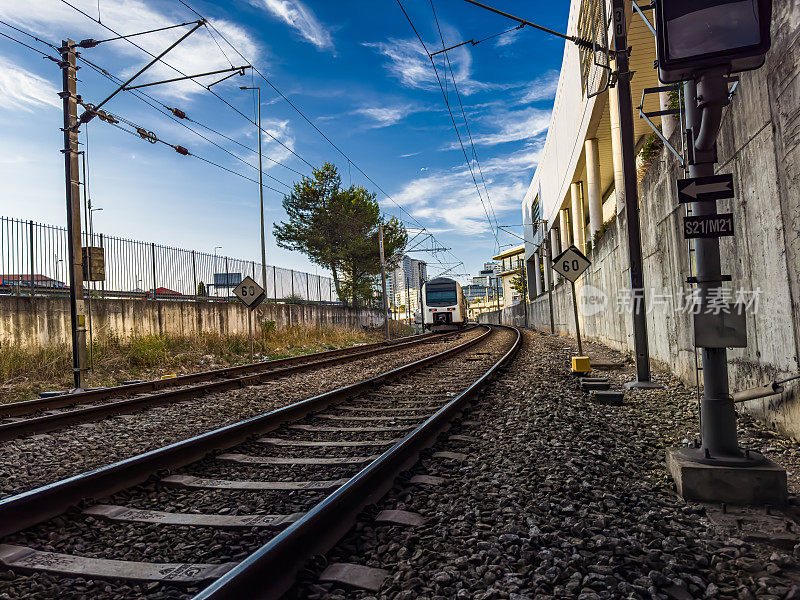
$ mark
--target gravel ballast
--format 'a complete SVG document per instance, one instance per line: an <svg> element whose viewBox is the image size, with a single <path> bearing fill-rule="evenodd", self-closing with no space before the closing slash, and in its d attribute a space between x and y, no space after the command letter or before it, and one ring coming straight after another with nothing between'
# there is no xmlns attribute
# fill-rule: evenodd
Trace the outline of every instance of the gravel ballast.
<svg viewBox="0 0 800 600"><path fill-rule="evenodd" d="M2 542L41 550L94 558L155 563L184 562L217 564L240 561L275 535L276 531L251 527L231 531L214 527L171 526L113 521L81 514L77 508L65 514L4 538ZM144 484L116 494L100 503L174 512L237 515L302 513L324 498L327 492L307 491L260 491L205 490L168 486L159 481L166 473L161 473ZM422 393L439 399L439 406L470 384L507 349L510 332L505 331L484 340L478 345L426 368L375 388L340 405L360 408L350 412L336 405L326 408L322 414L342 416L341 426L361 426L366 423L350 419L373 404L390 408L398 397L405 406L409 396ZM0 569L0 600L34 597L102 600L128 598L190 598L199 588L169 583L137 583L121 581L84 581L51 573L22 574ZM359 470L360 465L252 465L220 460L214 452L201 460L178 470L175 474L232 480L271 481L331 480L349 477ZM320 457L320 448L274 446L252 439L229 452L276 457ZM288 423L269 433L269 437L296 440L376 439L377 434L350 432L345 436L338 433L295 430ZM338 447L331 455L371 455L363 447L345 453ZM330 424L330 420L309 414L301 423ZM436 409L419 410L419 421Z"/></svg>
<svg viewBox="0 0 800 600"><path fill-rule="evenodd" d="M696 598L788 600L800 599L800 573L793 550L743 540L710 518L716 507L684 501L675 495L664 465L665 449L687 443L698 434L696 394L666 374L655 374L666 389L628 391L623 407L595 405L568 373L571 341L526 331L524 347L508 369L479 398L447 434L442 436L435 449L467 454L465 461L435 458L430 450L410 473L446 477L442 486L398 485L370 511L364 513L354 529L307 573L286 598L338 600L460 600L577 598L583 600L614 598L689 600ZM793 465L800 464L798 443L778 436L747 417L740 418L742 445L760 450L789 469L790 494L800 491ZM354 563L388 570L390 574L378 593L350 589L317 580L325 565L337 562ZM616 389L631 378L632 368L622 355L588 344L588 354L614 366L607 373ZM377 510L415 511L427 521L417 528L373 523ZM477 441L449 440L449 435L473 436Z"/></svg>
<svg viewBox="0 0 800 600"><path fill-rule="evenodd" d="M0 498L15 494L212 430L381 373L457 345L480 335L486 329L478 328L460 334L399 351L289 376L263 384L152 408L132 414L112 417L81 425L72 426L53 432L0 443Z"/></svg>

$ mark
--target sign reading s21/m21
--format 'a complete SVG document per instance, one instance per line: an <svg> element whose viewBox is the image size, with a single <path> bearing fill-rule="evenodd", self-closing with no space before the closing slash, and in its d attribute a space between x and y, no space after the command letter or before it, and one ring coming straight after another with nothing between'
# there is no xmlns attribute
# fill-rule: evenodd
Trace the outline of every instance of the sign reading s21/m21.
<svg viewBox="0 0 800 600"><path fill-rule="evenodd" d="M732 236L735 234L734 227L734 218L732 213L722 213L722 214L699 216L692 216L684 217L683 229L685 239L708 238L714 238Z"/></svg>

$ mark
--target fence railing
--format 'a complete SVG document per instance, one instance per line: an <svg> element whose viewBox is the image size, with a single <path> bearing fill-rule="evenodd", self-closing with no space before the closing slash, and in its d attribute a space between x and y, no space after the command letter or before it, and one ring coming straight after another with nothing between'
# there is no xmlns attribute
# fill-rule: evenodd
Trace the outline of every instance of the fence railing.
<svg viewBox="0 0 800 600"><path fill-rule="evenodd" d="M104 248L105 281L84 282L85 293L91 297L223 301L231 300L233 288L247 275L263 286L261 263L101 234L83 234L82 245ZM66 228L0 216L0 294L49 295L68 295L68 253ZM338 303L333 280L327 277L269 265L266 270L266 295L269 300Z"/></svg>

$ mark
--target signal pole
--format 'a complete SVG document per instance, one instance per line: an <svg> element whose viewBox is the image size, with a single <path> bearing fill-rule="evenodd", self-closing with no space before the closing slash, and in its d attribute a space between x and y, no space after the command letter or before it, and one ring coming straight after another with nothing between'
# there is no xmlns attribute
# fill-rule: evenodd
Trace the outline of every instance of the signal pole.
<svg viewBox="0 0 800 600"><path fill-rule="evenodd" d="M629 67L626 15L625 8L626 0L612 0L613 48L617 71L617 83L623 173L630 274L630 282L633 299L633 318L634 348L636 367L636 380L626 384L626 388L650 388L659 386L651 381L647 333L646 312L637 181L635 164L633 111L630 82L632 74Z"/></svg>
<svg viewBox="0 0 800 600"><path fill-rule="evenodd" d="M702 347L703 381L703 396L701 402L701 427L702 447L700 453L718 460L727 460L731 465L746 466L764 459L754 451L744 455L738 445L735 407L730 396L726 347ZM716 138L720 128L722 108L729 103L728 84L722 71L709 71L699 75L696 79L684 83L688 142L692 151L689 162L689 176L693 178L715 175L716 151ZM725 279L722 275L719 238L695 239L696 280L699 290L699 302L702 310L706 308L709 297L720 290ZM699 201L691 204L693 216L712 216L717 214L716 202Z"/></svg>
<svg viewBox="0 0 800 600"><path fill-rule="evenodd" d="M410 284L409 279L410 278L406 277L406 308L407 306L406 315L408 319L408 323L410 327L412 323L410 301Z"/></svg>
<svg viewBox="0 0 800 600"><path fill-rule="evenodd" d="M86 328L83 282L83 270L81 244L81 217L78 160L79 146L78 142L77 87L77 69L76 64L77 54L74 41L68 38L59 49L62 59L61 65L63 86L60 94L63 103L64 123L64 148L66 195L68 251L68 272L70 291L70 310L73 363L73 379L76 392L85 389L85 373L87 369Z"/></svg>
<svg viewBox="0 0 800 600"><path fill-rule="evenodd" d="M383 230L383 226L379 225L379 249L381 268L381 274L383 298L383 311L385 319L385 335L388 342L390 338L389 308L388 303L385 264Z"/></svg>
<svg viewBox="0 0 800 600"><path fill-rule="evenodd" d="M267 286L266 265L266 246L265 237L264 214L263 179L262 154L262 138L261 115L261 88L257 86L253 87L239 86L243 90L257 90L257 95L258 107L257 111L258 127L259 182L260 214L261 253L262 263L262 285L265 290Z"/></svg>

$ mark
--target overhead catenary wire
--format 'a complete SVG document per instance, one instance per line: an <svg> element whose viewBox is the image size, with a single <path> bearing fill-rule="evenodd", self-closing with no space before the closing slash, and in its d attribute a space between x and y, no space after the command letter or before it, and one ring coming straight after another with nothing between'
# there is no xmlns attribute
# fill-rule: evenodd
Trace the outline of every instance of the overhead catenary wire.
<svg viewBox="0 0 800 600"><path fill-rule="evenodd" d="M94 22L99 24L106 29L153 58L157 58L154 54L132 40L125 37L105 23L101 23L67 0L59 0ZM199 86L213 95L245 119L252 123L251 119L236 107L224 98L195 79L187 75L161 58L158 62L160 62L169 68L192 81ZM313 165L287 145L257 123L253 123L258 127L267 135L308 166L313 169ZM214 29L219 35L219 30Z"/></svg>
<svg viewBox="0 0 800 600"><path fill-rule="evenodd" d="M458 128L446 93L433 58L431 57L426 45L402 3L401 0L396 0L398 4L423 48L430 61L444 100L466 162L475 187L497 246L499 246L499 238L495 227L493 224L479 187L472 167L472 163L469 158Z"/></svg>
<svg viewBox="0 0 800 600"><path fill-rule="evenodd" d="M477 153L460 94L450 59L445 49L445 56L448 68L451 76L461 112L472 150L472 153L478 168L480 176L486 196L494 221L495 231L497 228L498 222L490 196L489 192ZM430 0L432 10L437 29L444 49L445 44L442 32L434 6L433 0ZM499 242L496 235L496 239L499 247Z"/></svg>
<svg viewBox="0 0 800 600"><path fill-rule="evenodd" d="M477 40L469 39L454 45L432 53L429 56L434 56L457 48L469 44L475 46L481 43L498 37L523 28L526 24L522 23L520 25L510 28L498 33Z"/></svg>
<svg viewBox="0 0 800 600"><path fill-rule="evenodd" d="M218 168L258 184L258 180L228 168L202 156L194 153L182 146L177 144L173 144L160 138L153 132L148 130L125 118L104 110L104 116L97 115L105 122L125 132L154 144L161 143L172 148L178 153L184 156L191 156ZM280 194L285 193L265 184L264 187ZM134 129L127 129L119 123L123 123ZM85 108L89 108L89 104L83 104ZM109 115L114 119L107 119Z"/></svg>
<svg viewBox="0 0 800 600"><path fill-rule="evenodd" d="M212 28L225 43L244 60L248 62L253 70L294 110L358 171L393 204L403 213L407 214L412 222L421 228L426 229L424 225L406 209L396 201L356 163L337 145L308 117L274 84L246 57L210 22L207 20L208 26ZM194 14L201 18L206 18L191 6L184 0L178 1ZM454 254L450 253L456 260L460 260Z"/></svg>
<svg viewBox="0 0 800 600"><path fill-rule="evenodd" d="M51 49L58 50L57 46L54 44L38 37L32 34L5 21L0 20L0 24L4 25L20 33L51 48Z"/></svg>
<svg viewBox="0 0 800 600"><path fill-rule="evenodd" d="M114 37L101 40L97 40L89 39L76 43L75 46L79 46L85 48L92 48L100 44L112 41L115 41L132 37L144 35L168 30L181 27L192 24L196 24L198 21L190 21L192 22L187 22L148 30L125 35L118 35ZM97 19L96 22L101 23Z"/></svg>
<svg viewBox="0 0 800 600"><path fill-rule="evenodd" d="M14 37L3 32L0 32L0 36L4 37L12 41L37 53L41 55L45 58L49 59L55 62L60 62L60 59L50 55ZM0 23L6 25L6 23L0 21Z"/></svg>
<svg viewBox="0 0 800 600"><path fill-rule="evenodd" d="M147 94L138 90L128 90L140 100L153 108L166 117L179 124L205 141L211 144L237 160L258 171L257 167L251 164L236 154L220 145L201 133L190 127L180 118L175 117L172 109L162 102ZM111 74L105 69L83 57L78 58L95 70L116 83L122 80ZM262 171L265 176L286 187L291 189L290 185L267 173ZM224 137L228 137L192 119L186 118L186 119L210 130L216 134ZM235 142L251 152L258 152L230 138L226 138ZM155 103L160 104L163 108L155 105Z"/></svg>
<svg viewBox="0 0 800 600"><path fill-rule="evenodd" d="M354 167L383 194L393 204L398 207L401 212L406 214L414 223L422 229L426 230L425 226L404 207L398 203L357 164L351 159L329 138L292 102L270 81L258 70L254 69L263 80L277 93L333 147L347 159L350 165ZM118 36L147 54L154 57L154 55L125 36L123 36L109 26L95 19L76 6L65 0L61 0L62 2L87 18L99 24L106 29ZM185 119L194 123L215 134L241 146L249 151L254 151L240 142L200 122L190 118ZM195 154L189 154L192 156L219 168L243 178L258 183L256 180L199 156ZM287 146L268 131L260 127L265 134L281 145L307 165L313 169L313 165L306 160L293 150ZM130 91L144 102L145 100L141 96L149 97L151 101L159 103L167 110L174 114L177 114L176 110L169 107L157 100L138 90ZM226 100L212 91L208 90L216 97L250 122L254 122L240 111ZM211 24L210 25L219 37L238 54L244 58L241 52L226 39L224 35ZM265 157L270 160L304 177L304 175L298 171L269 157ZM58 47L34 36L26 32L22 32L34 39L51 47L57 49ZM114 77L107 71L96 65L94 65L97 71L112 79ZM181 125L218 147L220 147L197 132L186 126L186 124L181 122ZM181 71L170 65L165 60L160 61L166 66L183 75ZM22 43L24 45L45 56L47 55L39 50ZM458 258L450 252L448 252L459 264L463 264ZM184 2L181 2L194 13L200 15ZM137 132L125 130L128 133L139 136ZM201 83L191 79L198 85L206 89ZM264 186L279 193L283 193L268 186ZM435 247L436 242L435 237L431 236ZM88 59L81 57L80 58L89 64ZM158 111L166 116L171 117L162 111ZM15 43L20 41L12 38L11 38ZM57 61L59 60L48 56L53 60Z"/></svg>

